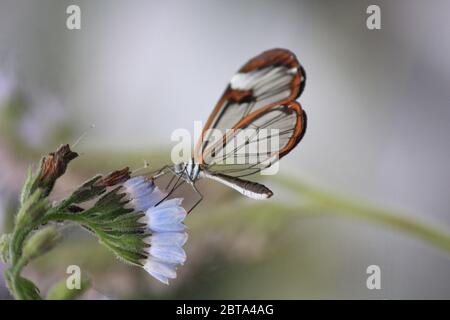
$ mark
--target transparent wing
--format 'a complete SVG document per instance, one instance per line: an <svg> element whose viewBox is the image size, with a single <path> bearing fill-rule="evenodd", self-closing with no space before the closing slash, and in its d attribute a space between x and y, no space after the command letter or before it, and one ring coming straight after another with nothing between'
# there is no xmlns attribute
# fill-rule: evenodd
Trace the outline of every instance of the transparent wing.
<svg viewBox="0 0 450 320"><path fill-rule="evenodd" d="M212 129L216 129L224 133L228 129L232 129L242 120L254 112L270 109L294 101L301 93L304 87L306 78L305 73L294 54L288 50L282 49L273 49L264 52L248 61L232 78L225 91L207 121L202 133L200 140L197 144L194 154L195 161L198 163L204 163L203 154L210 143L214 134Z"/></svg>
<svg viewBox="0 0 450 320"><path fill-rule="evenodd" d="M288 104L275 106L269 109L262 109L249 115L237 124L234 129L228 130L224 136L219 136L206 147L203 154L204 167L209 171L237 177L242 177L256 173L270 166L284 156L298 144L302 138L306 129L306 114L299 104L295 101Z"/></svg>

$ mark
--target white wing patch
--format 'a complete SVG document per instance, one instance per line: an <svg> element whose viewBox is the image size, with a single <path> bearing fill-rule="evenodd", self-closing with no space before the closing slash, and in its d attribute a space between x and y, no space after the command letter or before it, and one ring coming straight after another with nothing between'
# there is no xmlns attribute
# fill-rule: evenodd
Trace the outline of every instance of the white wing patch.
<svg viewBox="0 0 450 320"><path fill-rule="evenodd" d="M230 82L231 89L244 91L249 90L253 90L255 96L268 91L276 90L290 84L291 81L298 71L298 68L293 68L289 69L283 66L277 67L269 67L245 73L236 73L232 78Z"/></svg>

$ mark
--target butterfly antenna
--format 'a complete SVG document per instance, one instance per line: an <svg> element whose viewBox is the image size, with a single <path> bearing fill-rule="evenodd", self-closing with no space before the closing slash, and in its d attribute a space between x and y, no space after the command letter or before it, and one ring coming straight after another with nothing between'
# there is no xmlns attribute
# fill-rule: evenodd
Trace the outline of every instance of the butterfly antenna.
<svg viewBox="0 0 450 320"><path fill-rule="evenodd" d="M143 162L144 163L143 166L137 169L132 172L132 175L135 175L136 173L141 171L150 167L150 165L149 161L144 159Z"/></svg>
<svg viewBox="0 0 450 320"><path fill-rule="evenodd" d="M72 148L75 148L84 138L89 132L91 130L95 128L95 124L91 124L89 128L84 131L72 145Z"/></svg>

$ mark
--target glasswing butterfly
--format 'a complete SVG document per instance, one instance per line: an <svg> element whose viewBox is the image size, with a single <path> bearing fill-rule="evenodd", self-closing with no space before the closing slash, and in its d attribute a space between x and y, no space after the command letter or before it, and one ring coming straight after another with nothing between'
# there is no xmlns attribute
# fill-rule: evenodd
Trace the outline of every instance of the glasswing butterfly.
<svg viewBox="0 0 450 320"><path fill-rule="evenodd" d="M274 195L270 189L261 184L243 179L243 177L257 173L269 167L291 151L300 141L305 134L307 120L305 112L296 100L304 89L306 78L305 72L293 53L285 49L271 49L249 60L232 78L208 119L204 127L199 140L195 147L193 158L189 161L163 167L153 176L153 180L168 173L174 174L166 187L169 191L168 195L184 183L189 183L199 196L198 201L190 208L189 213L199 204L203 197L196 187L196 182L202 178L212 179L236 190L245 196L255 199L265 199ZM256 154L252 158L250 152L240 152L255 143L259 144L263 141L271 144L272 148ZM262 137L258 134L264 130L271 130ZM222 133L219 139L212 139L218 133ZM250 134L244 129L251 129ZM272 130L277 133L272 135Z"/></svg>

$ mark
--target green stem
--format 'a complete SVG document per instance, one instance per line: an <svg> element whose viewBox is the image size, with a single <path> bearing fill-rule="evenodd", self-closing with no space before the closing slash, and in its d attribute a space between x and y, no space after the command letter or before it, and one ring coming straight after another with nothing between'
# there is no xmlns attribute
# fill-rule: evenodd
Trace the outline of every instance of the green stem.
<svg viewBox="0 0 450 320"><path fill-rule="evenodd" d="M8 286L12 294L16 300L21 300L25 298L25 296L18 285L18 278L22 270L25 266L27 262L21 257L22 245L24 241L33 228L25 228L27 229L14 230L10 245L11 261L11 266L5 273ZM17 251L20 254L16 254Z"/></svg>
<svg viewBox="0 0 450 320"><path fill-rule="evenodd" d="M85 221L84 217L80 214L69 213L61 212L55 211L57 212L53 212L46 215L45 216L42 222L42 224L47 223L51 221L65 221L63 220L78 222L83 222Z"/></svg>
<svg viewBox="0 0 450 320"><path fill-rule="evenodd" d="M393 228L401 231L421 239L426 242L444 250L450 254L450 232L437 227L426 222L403 214L399 214L388 210L376 207L370 204L348 199L343 196L326 191L320 190L303 182L298 182L286 177L275 177L283 185L307 198L320 208L322 213L342 216L342 217L363 219L375 223Z"/></svg>
<svg viewBox="0 0 450 320"><path fill-rule="evenodd" d="M17 299L25 299L26 295L22 292L20 287L18 284L18 280L23 269L26 266L27 262L22 256L22 250L23 244L26 239L33 230L40 225L53 221L60 221L65 220L82 222L84 218L80 215L62 212L61 207L59 206L50 210L43 218L29 226L20 229L14 228L10 244L11 263L11 267L6 271L8 287L10 290L12 295ZM62 207L66 208L68 202L64 202Z"/></svg>
<svg viewBox="0 0 450 320"><path fill-rule="evenodd" d="M17 300L21 300L25 299L25 295L22 291L21 289L18 285L18 279L20 275L22 270L25 266L27 262L23 259L19 259L17 263L12 267L10 271L11 283L12 290L16 299Z"/></svg>

